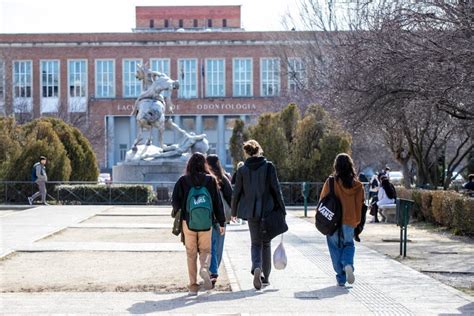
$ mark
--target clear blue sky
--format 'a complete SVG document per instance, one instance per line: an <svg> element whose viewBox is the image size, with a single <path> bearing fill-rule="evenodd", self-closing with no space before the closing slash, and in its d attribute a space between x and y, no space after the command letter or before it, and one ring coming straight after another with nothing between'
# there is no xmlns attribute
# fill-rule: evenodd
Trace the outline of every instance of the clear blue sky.
<svg viewBox="0 0 474 316"><path fill-rule="evenodd" d="M129 32L135 25L135 6L146 5L242 5L242 21L244 29L252 31L283 30L282 17L288 10L294 10L297 0L204 0L171 0L82 0L78 1L68 0L0 0L0 33L44 33L67 32Z"/></svg>

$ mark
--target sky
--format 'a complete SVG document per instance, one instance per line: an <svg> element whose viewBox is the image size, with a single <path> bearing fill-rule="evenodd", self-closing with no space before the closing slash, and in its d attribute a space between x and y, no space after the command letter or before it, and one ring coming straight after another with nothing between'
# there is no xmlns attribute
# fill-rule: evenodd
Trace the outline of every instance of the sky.
<svg viewBox="0 0 474 316"><path fill-rule="evenodd" d="M242 5L242 25L248 31L260 31L283 30L282 18L288 11L294 12L298 0L183 0L82 0L78 1L68 0L0 0L0 33L48 33L121 32L130 32L135 25L135 6L148 5Z"/></svg>

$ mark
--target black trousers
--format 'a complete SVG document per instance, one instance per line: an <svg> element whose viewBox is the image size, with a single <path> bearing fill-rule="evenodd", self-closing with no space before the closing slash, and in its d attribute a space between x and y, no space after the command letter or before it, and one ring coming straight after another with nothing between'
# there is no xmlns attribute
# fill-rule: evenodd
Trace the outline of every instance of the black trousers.
<svg viewBox="0 0 474 316"><path fill-rule="evenodd" d="M253 273L256 268L260 268L263 272L264 278L264 282L269 281L269 277L271 270L271 240L263 240L261 234L261 219L252 219L248 221L250 233L251 241L251 252L252 266L251 273Z"/></svg>

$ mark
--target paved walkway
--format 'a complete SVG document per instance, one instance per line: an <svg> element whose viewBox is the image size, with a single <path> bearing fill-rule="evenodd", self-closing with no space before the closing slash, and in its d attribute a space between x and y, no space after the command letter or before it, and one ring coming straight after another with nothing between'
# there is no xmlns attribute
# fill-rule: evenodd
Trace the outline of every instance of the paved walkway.
<svg viewBox="0 0 474 316"><path fill-rule="evenodd" d="M167 294L141 293L7 293L0 294L0 311L5 314L58 313L88 313L125 314L131 313L198 314L238 315L253 314L287 315L292 314L322 315L327 314L354 315L474 315L474 302L473 298L363 246L357 245L356 256L356 282L352 287L340 288L335 286L335 280L327 250L325 240L315 229L313 225L290 214L288 218L290 232L285 235L285 246L289 262L287 268L282 271L273 270L270 278L272 285L263 291L255 291L252 287L252 279L249 271L250 267L249 233L245 226L233 226L228 229L224 262L232 284L233 292L216 292L202 295L192 300L182 293ZM54 209L50 207L27 211L23 214L13 214L0 219L2 234L5 226L12 232L12 226L22 231L23 238L18 246L27 247L26 239L32 241L45 232L40 233L35 225L27 225L34 219L38 220L48 213L48 221L58 223L49 230L57 230L60 225L56 217L62 218L61 223L65 226L76 224L88 214L71 217L67 220L63 217L65 210ZM15 250L14 238L8 238L7 245ZM4 219L9 217L8 225L4 226ZM106 208L90 208L100 212ZM280 242L275 239L273 247Z"/></svg>

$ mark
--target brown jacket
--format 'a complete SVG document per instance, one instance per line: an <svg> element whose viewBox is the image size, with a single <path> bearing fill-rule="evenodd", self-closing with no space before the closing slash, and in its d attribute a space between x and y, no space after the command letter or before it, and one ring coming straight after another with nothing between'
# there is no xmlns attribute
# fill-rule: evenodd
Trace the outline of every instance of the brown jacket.
<svg viewBox="0 0 474 316"><path fill-rule="evenodd" d="M364 201L364 189L362 183L357 180L352 188L345 188L343 185L341 180L337 180L334 184L334 188L336 196L340 199L342 206L343 212L343 216L342 223L350 226L355 228L359 224L361 217L361 211L362 205ZM320 195L320 199L326 196L329 192L329 178L324 184L323 188Z"/></svg>

